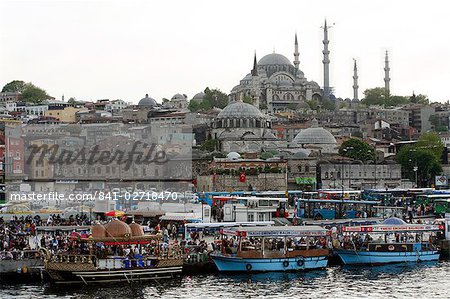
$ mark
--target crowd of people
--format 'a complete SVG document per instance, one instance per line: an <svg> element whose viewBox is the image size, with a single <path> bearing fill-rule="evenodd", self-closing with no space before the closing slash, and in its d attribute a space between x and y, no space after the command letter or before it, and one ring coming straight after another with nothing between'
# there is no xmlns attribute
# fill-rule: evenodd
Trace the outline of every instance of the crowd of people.
<svg viewBox="0 0 450 299"><path fill-rule="evenodd" d="M8 221L0 216L0 259L18 259L24 256L27 251L36 250L40 248L45 248L52 251L61 250L70 250L71 243L69 239L71 233L57 230L52 230L38 234L38 227L47 226L75 226L90 225L91 221L87 215L70 215L67 219L58 214L52 214L45 221L38 215L33 216L29 215L19 217L15 215Z"/></svg>

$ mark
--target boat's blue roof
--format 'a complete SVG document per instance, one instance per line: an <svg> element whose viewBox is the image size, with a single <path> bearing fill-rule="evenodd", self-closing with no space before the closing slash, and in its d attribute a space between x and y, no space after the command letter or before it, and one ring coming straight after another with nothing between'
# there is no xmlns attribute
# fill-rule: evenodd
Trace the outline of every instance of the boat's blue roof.
<svg viewBox="0 0 450 299"><path fill-rule="evenodd" d="M403 220L399 218L395 217L391 217L383 221L381 224L386 225L406 225L407 223Z"/></svg>

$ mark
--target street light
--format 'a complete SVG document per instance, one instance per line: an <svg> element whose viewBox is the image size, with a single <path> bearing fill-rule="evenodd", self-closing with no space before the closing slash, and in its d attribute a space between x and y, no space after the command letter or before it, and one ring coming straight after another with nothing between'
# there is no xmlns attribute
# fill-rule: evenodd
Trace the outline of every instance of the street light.
<svg viewBox="0 0 450 299"><path fill-rule="evenodd" d="M413 170L415 173L415 181L416 189L418 187L417 176L418 167L416 165L413 169Z"/></svg>

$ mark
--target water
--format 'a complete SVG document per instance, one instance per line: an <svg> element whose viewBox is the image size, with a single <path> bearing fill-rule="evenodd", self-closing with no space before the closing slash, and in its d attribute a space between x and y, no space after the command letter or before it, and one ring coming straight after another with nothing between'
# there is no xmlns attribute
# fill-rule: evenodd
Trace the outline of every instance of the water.
<svg viewBox="0 0 450 299"><path fill-rule="evenodd" d="M344 298L450 298L450 262L428 262L419 264L403 264L372 267L332 267L327 269L302 273L268 273L248 275L206 275L188 276L178 279L143 284L125 285L73 286L56 287L40 284L23 285L19 284L11 285L2 285L0 292L0 298L140 298L273 298Z"/></svg>

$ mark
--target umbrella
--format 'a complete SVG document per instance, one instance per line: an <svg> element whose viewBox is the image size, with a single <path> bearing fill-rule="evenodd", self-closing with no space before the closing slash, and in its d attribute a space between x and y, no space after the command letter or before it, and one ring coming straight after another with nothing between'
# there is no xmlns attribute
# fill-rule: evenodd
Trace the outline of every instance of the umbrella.
<svg viewBox="0 0 450 299"><path fill-rule="evenodd" d="M119 211L115 210L116 211L110 211L104 214L107 216L115 217L119 217L124 216L124 212L123 211Z"/></svg>

